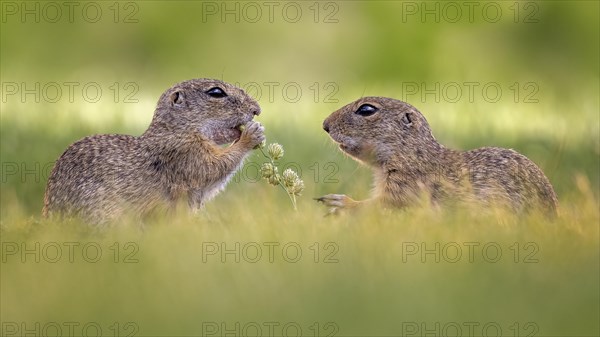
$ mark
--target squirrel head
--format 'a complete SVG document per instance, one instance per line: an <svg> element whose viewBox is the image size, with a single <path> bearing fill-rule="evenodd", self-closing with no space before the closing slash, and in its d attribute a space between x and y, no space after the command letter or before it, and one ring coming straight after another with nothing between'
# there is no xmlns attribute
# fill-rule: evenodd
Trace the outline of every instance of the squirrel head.
<svg viewBox="0 0 600 337"><path fill-rule="evenodd" d="M358 160L372 166L383 167L398 164L412 163L427 153L429 149L435 148L439 145L433 136L430 127L425 118L416 108L405 102L391 98L379 97L363 97L345 106L334 112L324 121L323 128L339 146L341 150Z"/></svg>
<svg viewBox="0 0 600 337"><path fill-rule="evenodd" d="M219 145L229 143L238 139L241 135L239 127L251 121L253 117L259 115L261 111L259 104L241 89L235 86L216 79L193 79L176 84L164 92L159 99L150 128L156 127L175 133L197 133Z"/></svg>

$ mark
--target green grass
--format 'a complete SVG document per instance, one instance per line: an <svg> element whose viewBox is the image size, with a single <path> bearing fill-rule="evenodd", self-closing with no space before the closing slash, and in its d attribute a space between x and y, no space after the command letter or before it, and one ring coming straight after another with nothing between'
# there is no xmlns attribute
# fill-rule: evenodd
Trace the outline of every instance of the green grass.
<svg viewBox="0 0 600 337"><path fill-rule="evenodd" d="M531 157L547 172L560 196L561 216L554 223L535 217L517 219L504 215L477 216L458 212L434 212L420 208L406 211L367 210L337 217L323 217L325 210L310 198L326 193L343 192L360 199L368 196L371 172L340 153L320 129L320 121L330 112L320 105L315 112L307 102L291 106L265 103L260 120L266 125L268 141L281 143L287 152L281 163L297 163L307 186L295 212L282 190L255 180L254 163L263 160L257 152L243 171L208 207L200 218L181 216L154 220L142 229L127 221L106 229L89 228L77 223L53 223L39 220L45 182L42 174L37 182L34 175L4 174L1 205L2 246L1 305L3 322L33 324L40 321L40 328L52 329L48 322L79 322L74 332L95 321L105 335L154 335L210 335L206 329L217 327L219 337L228 329L252 335L257 324L266 336L272 323L275 335L294 335L298 326L306 336L333 334L343 336L409 335L417 327L417 335L425 334L425 329L451 334L458 325L465 336L471 324L476 335L491 334L499 326L503 335L574 336L598 336L599 294L598 128L584 120L593 120L593 109L579 109L579 121L556 114L547 119L544 104L517 108L509 104L485 106L423 105L422 109L430 121L440 142L462 149L487 145L512 147ZM87 134L105 132L141 133L150 117L147 111L131 116L120 110L104 115L100 123L87 119L85 106L79 115L56 108L42 117L23 106L8 106L2 116L2 161L29 164L52 162L68 144ZM38 250L40 263L33 254L22 255L24 248ZM95 257L95 246L103 251L97 262L85 261ZM437 250L440 262L433 253L421 256L422 249ZM224 249L237 250L239 263L234 253L222 255ZM62 255L54 264L56 247L60 247ZM69 243L73 245L73 262L69 262ZM484 117L474 112L491 108ZM256 247L261 247L261 257L256 257ZM302 252L294 263L298 246ZM495 262L497 247L502 251ZM268 247L273 247L272 263ZM420 249L412 255L407 249ZM218 248L214 255L207 250Z"/></svg>
<svg viewBox="0 0 600 337"><path fill-rule="evenodd" d="M512 336L511 328L517 321L522 327L532 321L541 336L592 336L598 333L598 204L582 192L580 206L567 205L558 221L551 223L535 218L499 221L496 217L474 218L466 214L441 214L420 210L381 213L372 211L334 218L322 218L323 209L307 201L296 214L286 205L270 203L277 197L269 190L260 190L254 199L242 196L230 197L226 208L214 202L209 208L210 219L177 218L149 224L143 232L126 224L98 232L78 225L27 221L4 229L2 242L25 243L29 249L40 243L41 263L34 263L34 255L5 255L7 262L2 265L3 321L52 322L99 322L105 329L114 322L136 322L140 335L200 335L202 322L224 322L230 327L237 323L296 322L308 336L314 323L334 322L342 336L400 335L407 324L460 324L498 324L506 335ZM95 258L95 248L84 254L82 247L90 242L102 248L102 256L97 263L85 262L84 257ZM438 243L439 264L434 255L409 254L408 248L434 249ZM63 255L56 264L43 260L55 258L52 243L62 246ZM80 243L74 250L74 263L69 263L65 242ZM239 254L223 254L224 249L237 250ZM120 249L115 264L115 241ZM468 245L472 245L474 256L469 256ZM456 247L460 247L462 256L457 258ZM261 248L262 256L257 256L256 246Z"/></svg>

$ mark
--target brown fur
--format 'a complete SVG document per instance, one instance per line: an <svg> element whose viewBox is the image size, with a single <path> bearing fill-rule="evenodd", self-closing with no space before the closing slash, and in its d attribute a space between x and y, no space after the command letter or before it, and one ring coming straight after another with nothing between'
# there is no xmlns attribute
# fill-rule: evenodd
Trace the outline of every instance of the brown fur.
<svg viewBox="0 0 600 337"><path fill-rule="evenodd" d="M263 127L251 119L261 111L258 103L237 87L217 80L207 79L195 79L176 84L161 95L157 105L151 125L141 136L115 135L95 135L84 138L71 145L56 162L48 182L44 199L43 215L47 217L56 214L78 216L90 223L102 223L126 214L142 216L161 206L171 210L180 199L186 200L193 211L201 208L204 203L222 190L250 151L264 140ZM213 97L207 92L214 87L220 88L228 95L224 97ZM237 129L241 124L247 126L242 133ZM234 141L233 145L226 147L219 146Z"/></svg>
<svg viewBox="0 0 600 337"><path fill-rule="evenodd" d="M364 97L337 110L324 121L323 127L340 146L342 151L373 168L375 179L374 198L397 207L404 207L416 204L422 199L424 193L435 204L457 201L476 202L480 205L508 208L512 211L520 212L535 209L554 215L557 211L558 204L555 192L543 172L529 159L513 150L489 147L462 152L447 148L436 141L424 116L414 107L407 103L394 99L381 97ZM318 199L334 209L357 203L342 195L329 195ZM366 103L378 109L373 114L366 116L358 114L357 110Z"/></svg>

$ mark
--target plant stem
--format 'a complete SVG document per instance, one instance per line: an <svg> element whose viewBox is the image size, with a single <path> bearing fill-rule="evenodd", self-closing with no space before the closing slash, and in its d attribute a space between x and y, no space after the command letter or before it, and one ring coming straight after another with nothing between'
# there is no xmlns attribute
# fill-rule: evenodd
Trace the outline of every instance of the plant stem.
<svg viewBox="0 0 600 337"><path fill-rule="evenodd" d="M264 152L262 147L258 147L258 148L264 157L265 157L273 164L274 164L272 158L264 153Z"/></svg>
<svg viewBox="0 0 600 337"><path fill-rule="evenodd" d="M281 181L278 176L279 185L283 188L292 203L294 210L297 211L296 203L295 198L295 196L289 192L285 186L281 183Z"/></svg>
<svg viewBox="0 0 600 337"><path fill-rule="evenodd" d="M284 190L288 196L293 206L293 210L297 211L295 196L289 192L285 186L281 183L281 179L279 175L276 175L276 176L278 183ZM273 159L269 156L265 154L262 147L258 148L264 157L268 159L273 167L277 167Z"/></svg>

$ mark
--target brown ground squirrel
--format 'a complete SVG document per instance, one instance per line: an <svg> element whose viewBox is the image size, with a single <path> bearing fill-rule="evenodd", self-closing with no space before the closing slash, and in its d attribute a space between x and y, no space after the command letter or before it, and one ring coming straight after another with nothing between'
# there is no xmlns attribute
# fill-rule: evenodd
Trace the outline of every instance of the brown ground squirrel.
<svg viewBox="0 0 600 337"><path fill-rule="evenodd" d="M115 219L124 214L142 216L159 207L172 209L179 200L186 199L190 208L196 210L222 190L254 147L264 141L264 127L252 121L253 117L259 115L261 110L257 102L240 89L230 84L215 79L193 79L176 84L163 93L158 101L151 124L141 136L117 135L95 135L84 138L71 145L56 162L48 181L44 200L43 217L58 214L79 217L89 223L103 223ZM229 147L221 146L233 142ZM242 132L239 126L245 126Z"/></svg>
<svg viewBox="0 0 600 337"><path fill-rule="evenodd" d="M374 169L374 188L373 199L398 207L414 205L425 195L435 204L453 201L466 202L470 204L474 201L481 205L505 208L520 213L534 208L553 216L557 213L558 204L556 195L549 181L541 170L526 157L513 150L500 148L488 147L462 152L447 148L437 142L424 116L414 107L402 101L381 97L364 97L332 113L323 123L323 128L345 153ZM340 208L351 207L362 203L340 194L330 194L317 199L325 204L333 213Z"/></svg>

